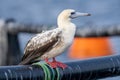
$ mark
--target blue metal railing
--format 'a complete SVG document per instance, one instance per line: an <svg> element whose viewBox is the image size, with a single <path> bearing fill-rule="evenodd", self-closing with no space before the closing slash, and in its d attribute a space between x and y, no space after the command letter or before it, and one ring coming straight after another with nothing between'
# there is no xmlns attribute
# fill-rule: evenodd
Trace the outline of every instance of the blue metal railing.
<svg viewBox="0 0 120 80"><path fill-rule="evenodd" d="M12 66L6 66L0 67L0 80L93 80L103 78L115 76L119 76L120 74L120 55L116 55L118 56L110 56L106 57L98 58L91 59L78 61L73 62L69 62L65 63L69 66L67 68L63 70L64 69L58 68L54 69L49 66L49 65L41 63L37 64L39 63L32 65L28 65L24 66L26 65Z"/></svg>

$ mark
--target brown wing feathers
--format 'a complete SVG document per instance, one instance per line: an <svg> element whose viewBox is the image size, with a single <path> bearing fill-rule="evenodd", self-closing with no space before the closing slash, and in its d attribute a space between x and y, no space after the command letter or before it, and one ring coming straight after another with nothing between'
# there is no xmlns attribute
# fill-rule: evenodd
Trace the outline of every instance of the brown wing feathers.
<svg viewBox="0 0 120 80"><path fill-rule="evenodd" d="M26 51L25 55L26 54L30 54L25 56L27 57L24 57L23 55L22 62L20 64L24 65L22 64L30 64L34 62L35 60L36 59L41 56L46 52L50 50L52 47L57 41L58 40L55 40L51 42L50 43L40 47L41 48L39 48L35 50L30 51Z"/></svg>
<svg viewBox="0 0 120 80"><path fill-rule="evenodd" d="M59 35L61 33L60 31L59 34L54 35L55 36L51 36L54 34L52 31L40 37L38 35L38 38L40 38L35 40L40 40L44 38L48 39L44 41L39 41L39 43L34 43L36 42L32 41L32 39L29 41L25 49L25 53L22 59L21 63L18 64L22 65L27 64L25 65L30 64L37 61L34 60L38 58L41 56L46 52L50 50L51 50L52 46L54 46L57 42L60 37ZM42 42L44 43L41 43Z"/></svg>

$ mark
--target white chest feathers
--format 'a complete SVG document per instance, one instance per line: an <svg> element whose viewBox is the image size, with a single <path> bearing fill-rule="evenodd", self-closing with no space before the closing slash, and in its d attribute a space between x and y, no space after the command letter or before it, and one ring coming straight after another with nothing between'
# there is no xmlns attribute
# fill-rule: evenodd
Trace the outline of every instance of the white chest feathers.
<svg viewBox="0 0 120 80"><path fill-rule="evenodd" d="M63 35L64 41L66 45L69 44L67 45L71 45L73 41L76 29L76 26L73 24L67 27L64 27L63 30Z"/></svg>

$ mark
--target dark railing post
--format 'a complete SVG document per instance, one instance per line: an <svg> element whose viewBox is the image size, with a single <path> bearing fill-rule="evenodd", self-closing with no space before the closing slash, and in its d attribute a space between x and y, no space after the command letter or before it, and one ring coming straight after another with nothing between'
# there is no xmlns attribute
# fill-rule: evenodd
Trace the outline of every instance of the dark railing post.
<svg viewBox="0 0 120 80"><path fill-rule="evenodd" d="M14 65L19 63L20 62L22 53L21 54L20 48L18 36L18 33L10 32L8 30L10 26L10 25L15 24L15 20L13 19L8 19L7 21L6 19L6 24L5 25L7 26L5 26L7 30L8 46L7 59L7 63L6 61L7 65ZM14 29L13 28L13 30L14 30Z"/></svg>
<svg viewBox="0 0 120 80"><path fill-rule="evenodd" d="M19 42L18 38L18 34L12 34L8 33L7 35L8 39L8 43L9 47L8 45L7 59L7 65L19 64L17 63L19 63L21 59L20 60L22 53L21 55Z"/></svg>
<svg viewBox="0 0 120 80"><path fill-rule="evenodd" d="M5 25L5 21L4 20L0 20L0 65L6 65L7 58L8 44L7 39L8 41L7 33Z"/></svg>
<svg viewBox="0 0 120 80"><path fill-rule="evenodd" d="M14 33L9 33L9 32L8 28L10 23L14 23L12 22L8 22L7 20L7 24L5 20L0 20L0 65L5 65L18 64L20 61L21 55L20 48L19 44L18 35L17 33L13 34Z"/></svg>

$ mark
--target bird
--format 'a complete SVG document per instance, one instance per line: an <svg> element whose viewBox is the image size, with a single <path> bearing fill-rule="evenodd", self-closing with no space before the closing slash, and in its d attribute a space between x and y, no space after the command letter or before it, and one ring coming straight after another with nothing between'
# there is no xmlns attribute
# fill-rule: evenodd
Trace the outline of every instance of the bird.
<svg viewBox="0 0 120 80"><path fill-rule="evenodd" d="M84 13L78 12L73 9L66 9L64 10L58 15L57 22L58 27L54 29L46 31L45 31L41 33L36 34L36 36L32 37L28 42L26 45L25 49L24 50L24 54L20 63L18 64L21 65L27 65L32 64L39 61L43 60L53 68L62 67L60 68L64 69L68 66L67 65L63 63L56 60L55 57L61 54L67 49L70 47L74 39L76 28L76 26L71 20L80 16L88 16L92 15L88 13ZM49 61L49 59L53 59L53 61Z"/></svg>

